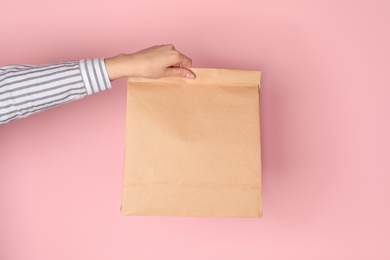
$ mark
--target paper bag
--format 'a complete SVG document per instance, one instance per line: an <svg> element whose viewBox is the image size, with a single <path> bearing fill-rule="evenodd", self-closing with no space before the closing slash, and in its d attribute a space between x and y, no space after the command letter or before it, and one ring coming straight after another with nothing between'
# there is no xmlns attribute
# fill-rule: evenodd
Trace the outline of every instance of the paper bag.
<svg viewBox="0 0 390 260"><path fill-rule="evenodd" d="M260 71L213 69L193 69L197 79L189 79L176 77L155 79L135 78L128 78L124 174L123 187L122 214L129 215L192 216L227 217L258 217L262 216L261 203L261 165L260 142L259 98Z"/></svg>

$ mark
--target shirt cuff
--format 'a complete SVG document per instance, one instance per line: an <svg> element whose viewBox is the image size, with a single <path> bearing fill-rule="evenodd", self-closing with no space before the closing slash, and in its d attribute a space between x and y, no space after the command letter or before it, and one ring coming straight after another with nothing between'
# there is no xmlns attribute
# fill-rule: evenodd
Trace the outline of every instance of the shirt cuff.
<svg viewBox="0 0 390 260"><path fill-rule="evenodd" d="M97 58L93 59L79 60L80 69L81 73L88 96L89 95L105 90L111 89L111 84L106 68L105 63L103 58Z"/></svg>

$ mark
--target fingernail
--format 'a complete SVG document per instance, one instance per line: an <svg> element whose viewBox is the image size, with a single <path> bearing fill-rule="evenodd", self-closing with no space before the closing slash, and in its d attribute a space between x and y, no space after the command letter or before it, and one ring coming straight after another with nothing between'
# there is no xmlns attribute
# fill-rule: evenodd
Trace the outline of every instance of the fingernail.
<svg viewBox="0 0 390 260"><path fill-rule="evenodd" d="M186 78L195 79L195 76L193 74L187 73L186 76Z"/></svg>

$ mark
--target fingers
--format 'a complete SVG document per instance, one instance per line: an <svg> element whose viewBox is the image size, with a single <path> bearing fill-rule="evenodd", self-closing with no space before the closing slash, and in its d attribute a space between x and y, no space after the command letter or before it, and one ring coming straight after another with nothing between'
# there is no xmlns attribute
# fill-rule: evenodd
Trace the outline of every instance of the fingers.
<svg viewBox="0 0 390 260"><path fill-rule="evenodd" d="M174 58L173 62L172 62L171 66L176 67L181 67L190 68L192 65L192 60L183 54L176 50L174 45L172 44L166 44L158 46L165 49L166 49L171 53Z"/></svg>
<svg viewBox="0 0 390 260"><path fill-rule="evenodd" d="M178 65L186 68L190 68L192 65L192 60L183 54L179 52L178 54L177 63L174 65Z"/></svg>
<svg viewBox="0 0 390 260"><path fill-rule="evenodd" d="M192 65L192 60L183 54L176 50L174 45L172 44L166 44L162 46L162 47L167 49L172 55L173 59L170 65L166 70L166 75L164 76L177 77L183 77L191 79L195 79L195 74L191 71L189 69Z"/></svg>
<svg viewBox="0 0 390 260"><path fill-rule="evenodd" d="M143 72L139 73L142 75L147 75L147 77L155 78L158 77L182 77L191 79L195 79L195 74L187 68L189 68L192 66L192 60L177 50L173 44L164 44L160 45L156 45L150 48L143 50L138 53L140 60L145 62L146 66L142 67L148 69L150 68L153 69L152 71L147 73Z"/></svg>
<svg viewBox="0 0 390 260"><path fill-rule="evenodd" d="M164 76L171 77L182 77L186 78L193 79L195 78L195 74L193 72L186 68L182 67L181 68L177 67L166 68L166 75Z"/></svg>

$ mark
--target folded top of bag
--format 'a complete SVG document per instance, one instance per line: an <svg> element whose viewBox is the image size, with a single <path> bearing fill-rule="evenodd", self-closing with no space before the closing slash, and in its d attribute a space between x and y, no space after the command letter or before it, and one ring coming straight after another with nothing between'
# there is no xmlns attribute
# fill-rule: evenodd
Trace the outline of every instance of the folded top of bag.
<svg viewBox="0 0 390 260"><path fill-rule="evenodd" d="M241 70L221 69L199 68L190 68L190 70L194 72L197 78L193 79L189 79L181 77L166 77L155 79L146 78L138 77L129 77L127 82L142 83L149 83L164 84L168 83L172 84L179 83L202 85L202 84L235 85L259 85L261 73L255 70Z"/></svg>

